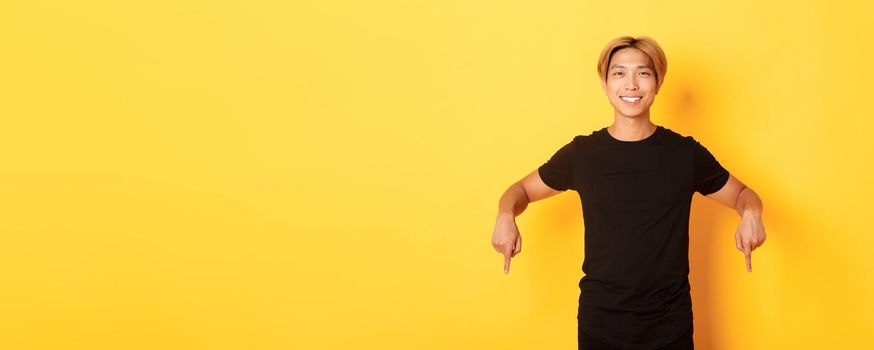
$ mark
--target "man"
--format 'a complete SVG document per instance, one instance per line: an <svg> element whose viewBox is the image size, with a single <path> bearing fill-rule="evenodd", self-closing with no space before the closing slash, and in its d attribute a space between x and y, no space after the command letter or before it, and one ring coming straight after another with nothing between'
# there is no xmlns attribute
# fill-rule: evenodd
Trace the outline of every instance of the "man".
<svg viewBox="0 0 874 350"><path fill-rule="evenodd" d="M667 64L662 48L650 37L626 37L615 38L602 51L597 65L602 87L614 109L614 122L609 126L585 135L576 136L536 170L509 187L499 200L499 211L492 239L493 247L504 256L504 274L509 272L510 259L521 251L521 239L514 218L522 213L529 203L572 189L578 192L582 203L585 232L584 276L579 283L578 336L580 349L693 349L692 309L688 276L688 224L692 196L697 192L736 210L742 219L735 234L736 248L744 253L747 271L751 272L751 252L762 244L766 237L762 217L762 202L756 193L728 172L704 146L690 136L684 136L650 121L650 108L664 80Z"/></svg>

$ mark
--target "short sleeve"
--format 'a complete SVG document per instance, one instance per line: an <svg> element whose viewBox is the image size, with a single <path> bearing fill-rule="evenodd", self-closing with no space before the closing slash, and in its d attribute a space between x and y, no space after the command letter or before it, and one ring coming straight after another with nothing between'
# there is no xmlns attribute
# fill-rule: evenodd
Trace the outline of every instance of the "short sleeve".
<svg viewBox="0 0 874 350"><path fill-rule="evenodd" d="M554 189L560 191L564 191L573 187L573 173L575 154L575 138L563 146L558 150L544 163L538 169L539 175L545 184Z"/></svg>
<svg viewBox="0 0 874 350"><path fill-rule="evenodd" d="M695 190L703 195L708 195L721 189L727 182L729 177L729 173L717 160L709 150L693 138L692 142L694 150L694 182Z"/></svg>

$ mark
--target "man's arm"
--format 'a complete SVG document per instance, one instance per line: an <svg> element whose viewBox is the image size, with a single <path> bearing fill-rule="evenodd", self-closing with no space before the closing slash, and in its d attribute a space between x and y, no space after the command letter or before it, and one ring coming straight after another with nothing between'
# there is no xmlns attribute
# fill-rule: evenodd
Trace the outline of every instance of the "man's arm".
<svg viewBox="0 0 874 350"><path fill-rule="evenodd" d="M553 189L546 185L540 176L538 170L536 169L526 176L509 187L502 196L499 201L499 216L509 216L513 218L524 211L529 203L550 197L563 192Z"/></svg>
<svg viewBox="0 0 874 350"><path fill-rule="evenodd" d="M755 249L763 244L766 238L766 234L762 220L762 203L760 198L752 189L748 187L732 175L730 175L728 181L719 191L712 193L706 196L726 206L734 209L741 217L741 222L736 232L736 247L745 254L747 269L749 273L752 270L751 263L751 252Z"/></svg>
<svg viewBox="0 0 874 350"><path fill-rule="evenodd" d="M521 251L521 236L515 223L515 217L521 214L527 207L529 203L556 195L562 192L551 188L544 183L536 168L535 170L522 179L513 184L504 192L499 201L498 214L491 242L496 251L504 255L504 274L509 272L510 259Z"/></svg>
<svg viewBox="0 0 874 350"><path fill-rule="evenodd" d="M730 174L728 181L721 189L716 192L712 193L706 196L728 207L735 209L741 217L746 213L756 214L761 216L762 208L762 202L756 193L732 175Z"/></svg>

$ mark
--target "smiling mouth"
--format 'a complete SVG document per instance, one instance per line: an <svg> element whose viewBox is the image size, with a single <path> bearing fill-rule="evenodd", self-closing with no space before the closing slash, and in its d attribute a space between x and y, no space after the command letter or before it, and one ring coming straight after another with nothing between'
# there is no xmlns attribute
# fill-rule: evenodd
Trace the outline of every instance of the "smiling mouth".
<svg viewBox="0 0 874 350"><path fill-rule="evenodd" d="M633 103L637 102L641 100L642 96L620 96L620 98L624 101L631 103Z"/></svg>

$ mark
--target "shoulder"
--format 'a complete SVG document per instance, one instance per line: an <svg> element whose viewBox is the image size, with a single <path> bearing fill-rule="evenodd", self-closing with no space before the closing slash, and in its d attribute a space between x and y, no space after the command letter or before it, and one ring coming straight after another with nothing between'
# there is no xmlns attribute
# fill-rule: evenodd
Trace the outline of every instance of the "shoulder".
<svg viewBox="0 0 874 350"><path fill-rule="evenodd" d="M566 139L563 142L563 148L575 148L579 147L578 145L586 143L591 140L592 134L579 134L573 135L570 139Z"/></svg>
<svg viewBox="0 0 874 350"><path fill-rule="evenodd" d="M667 127L662 127L664 131L664 139L670 141L687 143L695 140L693 137L671 129Z"/></svg>
<svg viewBox="0 0 874 350"><path fill-rule="evenodd" d="M671 143L680 144L684 146L693 148L698 147L703 147L699 141L692 136L684 134L666 127L663 127L664 131L664 136L663 138L666 142Z"/></svg>
<svg viewBox="0 0 874 350"><path fill-rule="evenodd" d="M596 141L602 137L602 132L603 128L598 130L593 130L586 134L579 134L574 136L573 142L579 144L583 144L592 142Z"/></svg>

